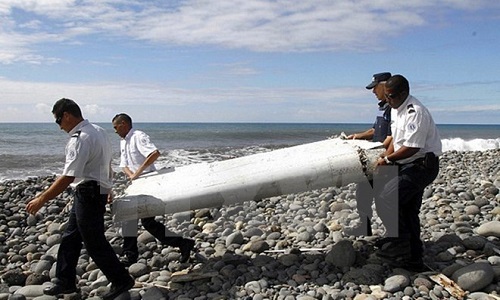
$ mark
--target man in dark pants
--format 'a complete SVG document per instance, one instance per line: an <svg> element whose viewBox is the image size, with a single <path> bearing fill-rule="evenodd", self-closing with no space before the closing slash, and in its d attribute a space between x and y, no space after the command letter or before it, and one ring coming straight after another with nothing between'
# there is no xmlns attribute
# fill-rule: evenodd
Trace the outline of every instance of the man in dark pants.
<svg viewBox="0 0 500 300"><path fill-rule="evenodd" d="M379 101L378 105L379 115L377 116L373 127L363 132L352 134L347 137L349 139L359 139L370 140L376 142L383 142L385 148L387 148L391 140L390 122L391 118L391 108L387 103L385 97L385 82L391 77L391 73L387 72L379 73L373 75L372 82L366 86L366 89L372 89L374 94ZM362 236L372 236L371 224L372 212L372 205L374 197L373 190L373 180L367 180L357 184L356 193L356 201L357 209L360 219L357 226L345 229L344 231L347 235Z"/></svg>
<svg viewBox="0 0 500 300"><path fill-rule="evenodd" d="M154 144L150 141L150 137L145 133L139 130L133 129L131 116L122 113L115 116L112 121L116 133L121 137L120 146L120 166L130 180L134 180L142 174L154 171L156 170L154 163L161 154ZM163 244L175 247L179 247L181 255L180 262L187 262L194 245L194 240L181 237L171 232L161 223L155 220L155 217L148 218L142 218L141 222L145 229L149 232ZM125 265L130 265L136 262L138 258L139 252L137 244L137 220L129 222L125 222L122 229L124 238L123 249L125 257L122 261Z"/></svg>
<svg viewBox="0 0 500 300"><path fill-rule="evenodd" d="M73 100L62 98L55 103L52 112L60 128L70 134L70 138L66 146L66 160L63 172L49 188L28 203L26 209L31 214L36 214L43 205L61 193L78 177L74 198L74 202L70 214L67 227L64 232L58 252L56 270L57 284L45 289L44 293L48 295L56 295L76 292L76 268L83 242L90 256L111 283L110 291L102 296L106 300L113 299L134 286L135 282L120 262L104 234L104 216L108 195L112 187L111 170L111 161L112 153L111 146L104 129L85 120L78 105Z"/></svg>
<svg viewBox="0 0 500 300"><path fill-rule="evenodd" d="M422 103L411 95L408 81L402 75L395 75L388 79L385 85L387 101L392 108L392 115L391 128L393 140L383 157L376 162L380 170L386 165L397 165L397 176L389 179L376 194L376 209L387 231L387 236L396 236L408 242L406 243L399 242L391 248L381 249L379 255L394 259L403 253L409 257L403 261L403 266L412 270L419 270L423 268L423 244L420 238L420 222L419 215L424 189L437 177L439 170L439 163L438 156L442 154L441 140L436 126L430 113Z"/></svg>

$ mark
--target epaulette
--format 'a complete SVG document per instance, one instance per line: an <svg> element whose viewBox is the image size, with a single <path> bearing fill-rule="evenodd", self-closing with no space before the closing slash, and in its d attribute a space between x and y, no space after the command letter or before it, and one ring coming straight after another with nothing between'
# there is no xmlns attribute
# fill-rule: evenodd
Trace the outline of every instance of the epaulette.
<svg viewBox="0 0 500 300"><path fill-rule="evenodd" d="M413 104L408 104L407 108L407 112L410 113L415 113L415 108L414 110Z"/></svg>
<svg viewBox="0 0 500 300"><path fill-rule="evenodd" d="M71 137L79 138L78 137L80 136L81 132L82 131L76 131Z"/></svg>

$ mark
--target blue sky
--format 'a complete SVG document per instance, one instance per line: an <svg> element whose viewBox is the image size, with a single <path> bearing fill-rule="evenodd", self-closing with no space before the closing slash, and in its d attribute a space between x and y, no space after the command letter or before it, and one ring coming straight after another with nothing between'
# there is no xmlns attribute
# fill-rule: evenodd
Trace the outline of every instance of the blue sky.
<svg viewBox="0 0 500 300"><path fill-rule="evenodd" d="M128 0L0 0L0 122L54 122L50 112L54 102L63 97L75 99L91 121L108 122L118 112L129 113L135 121L174 122L285 122L372 123L377 102L371 92L365 88L374 73L385 71L404 75L410 81L411 93L429 107L437 124L458 123L500 124L500 2L481 0L426 0L412 1L354 0L282 1L244 0L150 1Z"/></svg>

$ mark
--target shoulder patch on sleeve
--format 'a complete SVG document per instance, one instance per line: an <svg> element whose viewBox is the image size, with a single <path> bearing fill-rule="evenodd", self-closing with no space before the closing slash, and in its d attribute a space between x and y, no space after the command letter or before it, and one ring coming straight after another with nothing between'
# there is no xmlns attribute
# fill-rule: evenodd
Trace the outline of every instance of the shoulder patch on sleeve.
<svg viewBox="0 0 500 300"><path fill-rule="evenodd" d="M67 160L69 161L73 161L75 159L77 154L76 149L69 149L67 155Z"/></svg>
<svg viewBox="0 0 500 300"><path fill-rule="evenodd" d="M410 113L415 113L415 109L413 105L414 104L410 104L408 105L407 106L407 111L410 115Z"/></svg>
<svg viewBox="0 0 500 300"><path fill-rule="evenodd" d="M409 123L407 127L408 129L408 131L412 132L416 131L417 127L418 126L414 123Z"/></svg>
<svg viewBox="0 0 500 300"><path fill-rule="evenodd" d="M66 157L66 161L73 161L76 157L78 153L78 146L79 140L77 139L70 139L66 147L66 153L65 151ZM72 137L77 134L75 133Z"/></svg>
<svg viewBox="0 0 500 300"><path fill-rule="evenodd" d="M146 145L150 143L150 141L149 136L145 135L141 137L140 142L142 145Z"/></svg>

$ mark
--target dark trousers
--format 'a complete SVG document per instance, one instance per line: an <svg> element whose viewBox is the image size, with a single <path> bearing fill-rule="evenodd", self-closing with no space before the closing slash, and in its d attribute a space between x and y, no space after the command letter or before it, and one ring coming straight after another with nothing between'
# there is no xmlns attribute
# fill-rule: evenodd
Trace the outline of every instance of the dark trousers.
<svg viewBox="0 0 500 300"><path fill-rule="evenodd" d="M141 222L145 229L149 232L164 245L176 247L180 247L183 240L182 237L177 235L170 231L161 223L155 220L155 217L150 217L141 219ZM130 222L132 223L126 226L135 226L135 234L131 235L127 234L124 235L123 250L125 255L135 260L137 259L139 253L137 243L137 222Z"/></svg>
<svg viewBox="0 0 500 300"><path fill-rule="evenodd" d="M388 179L381 191L377 193L376 200L376 206L377 212L387 230L389 236L397 236L409 239L410 245L411 257L415 259L421 258L423 253L423 245L420 236L420 222L419 215L424 189L428 185L437 177L439 170L439 162L436 156L433 162L428 166L424 166L420 160L418 163L412 163L399 166L398 175Z"/></svg>
<svg viewBox="0 0 500 300"><path fill-rule="evenodd" d="M129 280L130 276L124 267L119 261L113 249L105 237L104 220L105 207L107 200L107 194L101 194L100 189L96 182L92 182L95 183L81 187L77 186L75 193L74 202L69 218L68 225L63 235L57 257L56 276L63 286L75 286L76 278L76 268L82 247L84 244L88 253L110 282L114 284L119 284Z"/></svg>

